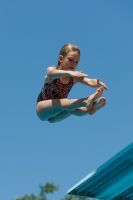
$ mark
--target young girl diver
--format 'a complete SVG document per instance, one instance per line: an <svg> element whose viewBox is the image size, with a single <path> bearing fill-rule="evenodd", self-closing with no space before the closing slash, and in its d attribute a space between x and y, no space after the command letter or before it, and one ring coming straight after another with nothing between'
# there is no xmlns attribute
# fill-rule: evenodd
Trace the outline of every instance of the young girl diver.
<svg viewBox="0 0 133 200"><path fill-rule="evenodd" d="M72 44L65 44L61 49L58 59L58 66L47 67L47 75L45 76L44 83L42 90L37 99L36 112L40 120L45 121L49 121L50 123L54 123L63 120L72 115L81 116L88 114L92 115L106 104L106 100L104 97L101 97L104 90L104 89L108 90L107 89L106 85L98 79L91 79L86 76L89 76L82 71L75 71L76 68L80 59L80 50L76 45ZM87 97L78 99L67 99L68 94L74 85L79 82L86 85L91 87L95 87L99 88L94 93ZM100 96L100 99L96 101Z"/></svg>

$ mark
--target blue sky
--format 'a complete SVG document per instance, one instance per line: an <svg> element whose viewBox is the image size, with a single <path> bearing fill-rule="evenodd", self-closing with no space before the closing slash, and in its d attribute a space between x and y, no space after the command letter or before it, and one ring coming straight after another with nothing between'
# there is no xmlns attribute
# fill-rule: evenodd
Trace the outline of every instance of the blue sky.
<svg viewBox="0 0 133 200"><path fill-rule="evenodd" d="M133 1L129 0L108 1L104 0L86 1L71 1L51 0L47 1L25 0L0 1L0 53L1 57L0 62L0 81L1 101L0 108L1 114L0 137L0 199L5 200L11 200L16 196L21 197L25 194L38 194L39 190L38 183L44 184L48 181L53 181L60 186L60 190L51 196L52 200L60 199L66 195L68 189L84 177L133 141L132 131L133 131L132 115L133 111L132 101L133 97L132 89L133 83L132 79L133 69ZM73 116L59 123L51 124L47 122L42 122L37 118L35 110L36 100L42 86L47 67L56 65L60 48L67 43L74 43L78 45L81 51L81 59L79 64L77 70L82 70L89 75L90 78L100 78L108 87L108 91L105 91L103 95L107 98L107 105L93 116L78 117ZM93 93L96 90L80 84L77 84L70 93L69 98L78 98L85 97Z"/></svg>

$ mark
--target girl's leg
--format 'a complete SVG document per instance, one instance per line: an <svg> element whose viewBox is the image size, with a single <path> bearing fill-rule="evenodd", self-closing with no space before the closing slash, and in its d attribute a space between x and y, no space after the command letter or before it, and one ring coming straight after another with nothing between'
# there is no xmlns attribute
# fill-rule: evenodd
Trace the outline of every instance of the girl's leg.
<svg viewBox="0 0 133 200"><path fill-rule="evenodd" d="M60 113L54 117L53 117L47 120L51 123L55 123L63 120L67 118L72 115L80 116L84 116L84 115L88 114L92 115L93 114L98 110L103 107L106 103L106 99L103 97L98 100L99 101L94 102L93 107L89 110L85 107L81 107L71 112L67 111L64 111Z"/></svg>
<svg viewBox="0 0 133 200"><path fill-rule="evenodd" d="M85 108L87 107L82 107L77 109L73 111L72 112L73 115L79 116L83 116L87 114L93 115L91 114L93 114L100 109L106 105L106 98L102 97L97 101L96 101L93 103L93 107L90 109Z"/></svg>
<svg viewBox="0 0 133 200"><path fill-rule="evenodd" d="M80 116L84 116L84 115L88 114L88 109L86 107L83 107L79 108L73 111L64 111L53 117L48 119L49 122L52 123L58 122L63 120L67 118L72 115Z"/></svg>
<svg viewBox="0 0 133 200"><path fill-rule="evenodd" d="M80 107L86 107L87 109L91 109L96 98L97 98L102 95L102 93L104 89L103 87L99 87L96 92L88 97L86 98L72 100L64 99L55 99L43 101L39 102L36 107L36 111L38 116L41 120L48 120L48 119L53 117L64 111L70 112Z"/></svg>
<svg viewBox="0 0 133 200"><path fill-rule="evenodd" d="M72 115L72 113L68 111L64 111L62 112L57 115L53 117L48 119L49 122L51 123L55 123L63 120L67 118Z"/></svg>

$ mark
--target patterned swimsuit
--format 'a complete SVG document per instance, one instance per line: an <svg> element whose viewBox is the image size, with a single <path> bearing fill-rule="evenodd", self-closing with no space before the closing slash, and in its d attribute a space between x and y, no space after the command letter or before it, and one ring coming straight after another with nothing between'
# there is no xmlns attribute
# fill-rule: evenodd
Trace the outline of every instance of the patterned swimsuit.
<svg viewBox="0 0 133 200"><path fill-rule="evenodd" d="M43 87L41 92L38 97L37 102L45 100L54 99L60 99L67 98L68 95L73 86L74 82L72 77L70 77L70 80L68 84L63 84L60 80L60 78L56 79L55 79L52 81L48 83L45 83Z"/></svg>

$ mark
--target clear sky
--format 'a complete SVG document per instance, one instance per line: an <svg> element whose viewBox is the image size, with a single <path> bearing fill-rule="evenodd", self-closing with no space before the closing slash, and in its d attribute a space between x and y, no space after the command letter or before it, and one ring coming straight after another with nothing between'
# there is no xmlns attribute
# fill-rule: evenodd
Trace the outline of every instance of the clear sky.
<svg viewBox="0 0 133 200"><path fill-rule="evenodd" d="M38 194L39 190L38 183L44 184L48 181L53 181L60 186L60 190L52 195L51 200L57 200L66 195L67 191L71 187L133 141L133 103L132 105L133 91L133 1L129 0L106 1L106 0L85 1L39 0L5 0L0 2L0 92L1 99L0 108L0 114L1 118L0 129L0 200L11 200L16 196L21 197L25 194ZM42 86L47 67L56 65L60 48L67 43L74 43L78 45L81 51L81 59L79 64L77 70L82 70L89 75L90 78L98 78L108 86L108 91L105 91L103 95L107 98L107 105L93 116L78 117L73 116L59 123L51 124L47 122L43 122L38 119L35 112L36 100ZM77 84L70 93L69 98L74 98L87 97L96 90L81 84Z"/></svg>

